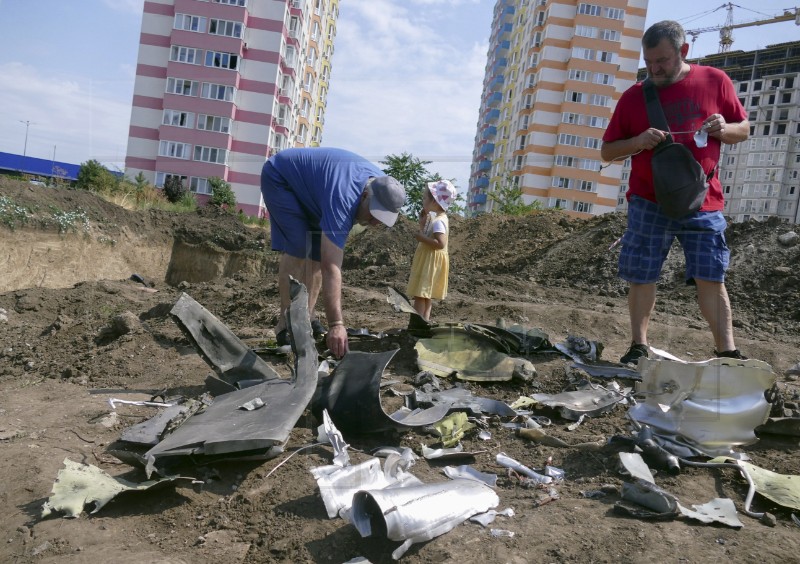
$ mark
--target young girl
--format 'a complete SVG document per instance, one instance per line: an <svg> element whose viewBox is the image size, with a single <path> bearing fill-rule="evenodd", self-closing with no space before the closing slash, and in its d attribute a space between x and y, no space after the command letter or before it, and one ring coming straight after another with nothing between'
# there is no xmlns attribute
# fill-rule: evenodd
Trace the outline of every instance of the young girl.
<svg viewBox="0 0 800 564"><path fill-rule="evenodd" d="M446 211L456 197L455 187L447 179L429 183L423 193L423 206L420 215L420 231L414 236L419 242L412 262L410 278L407 292L409 296L413 296L415 309L424 320L429 321L432 307L432 299L444 299L447 293L449 270L448 239L449 225Z"/></svg>

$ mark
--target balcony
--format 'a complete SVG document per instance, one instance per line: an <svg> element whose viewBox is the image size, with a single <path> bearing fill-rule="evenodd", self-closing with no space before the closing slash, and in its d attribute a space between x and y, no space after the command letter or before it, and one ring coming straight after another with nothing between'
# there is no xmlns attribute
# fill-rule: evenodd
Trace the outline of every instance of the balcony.
<svg viewBox="0 0 800 564"><path fill-rule="evenodd" d="M511 32L513 27L513 23L506 23L499 27L497 38L500 39L507 39Z"/></svg>
<svg viewBox="0 0 800 564"><path fill-rule="evenodd" d="M490 170L492 165L491 161L487 159L485 159L480 161L476 169L480 172L485 172Z"/></svg>
<svg viewBox="0 0 800 564"><path fill-rule="evenodd" d="M487 128L483 130L481 135L482 139L486 139L493 138L497 135L497 130L496 126L491 125L487 127Z"/></svg>
<svg viewBox="0 0 800 564"><path fill-rule="evenodd" d="M494 92L488 97L487 102L487 107L493 107L497 106L501 102L503 97L501 92Z"/></svg>
<svg viewBox="0 0 800 564"><path fill-rule="evenodd" d="M495 148L495 144L493 143L486 143L480 147L479 152L480 155L484 156L493 154Z"/></svg>
<svg viewBox="0 0 800 564"><path fill-rule="evenodd" d="M476 179L474 184L475 188L484 188L489 186L489 181L488 177L483 177Z"/></svg>
<svg viewBox="0 0 800 564"><path fill-rule="evenodd" d="M497 75L489 84L489 88L494 91L502 89L504 82L504 75Z"/></svg>
<svg viewBox="0 0 800 564"><path fill-rule="evenodd" d="M487 123L496 123L500 116L500 110L498 109L492 109L486 114L486 118L485 118Z"/></svg>
<svg viewBox="0 0 800 564"><path fill-rule="evenodd" d="M480 194L476 194L472 199L472 203L475 204L485 204L487 200L487 196L484 192Z"/></svg>
<svg viewBox="0 0 800 564"><path fill-rule="evenodd" d="M510 40L499 41L494 50L495 55L502 55L508 52L510 45Z"/></svg>
<svg viewBox="0 0 800 564"><path fill-rule="evenodd" d="M503 57L499 57L501 58L496 59L490 69L490 75L493 76L497 74L504 69L507 68L508 62L507 58Z"/></svg>

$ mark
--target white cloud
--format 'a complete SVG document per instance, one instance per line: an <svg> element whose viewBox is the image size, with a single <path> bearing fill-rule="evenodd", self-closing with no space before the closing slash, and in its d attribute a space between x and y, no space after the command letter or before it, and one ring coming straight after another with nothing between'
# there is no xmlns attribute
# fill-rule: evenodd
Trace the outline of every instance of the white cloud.
<svg viewBox="0 0 800 564"><path fill-rule="evenodd" d="M437 31L436 8L464 0L414 0L418 7L407 9L406 5L384 0L342 5L337 34L323 144L352 149L377 162L389 154L412 153L415 157L434 162L427 168L449 178L454 177L462 189L466 188L478 115L487 47L485 43L456 42Z"/></svg>
<svg viewBox="0 0 800 564"><path fill-rule="evenodd" d="M52 158L55 147L56 160L77 164L93 158L105 164L123 166L125 145L130 117L130 100L120 100L109 94L109 84L75 76L67 78L41 74L38 70L20 63L0 63L0 89L3 93L4 102L0 114L1 123L19 125L19 133L13 135L7 130L0 140L0 151L22 154L25 149L25 123L16 123L21 120L30 122L28 129L27 155L40 158Z"/></svg>
<svg viewBox="0 0 800 564"><path fill-rule="evenodd" d="M103 0L103 3L109 8L115 11L140 15L143 10L144 0Z"/></svg>

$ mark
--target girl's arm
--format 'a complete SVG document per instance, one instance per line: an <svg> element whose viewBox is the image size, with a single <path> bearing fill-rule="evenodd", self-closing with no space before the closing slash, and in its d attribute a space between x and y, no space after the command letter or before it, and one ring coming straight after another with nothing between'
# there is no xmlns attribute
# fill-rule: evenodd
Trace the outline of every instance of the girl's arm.
<svg viewBox="0 0 800 564"><path fill-rule="evenodd" d="M416 239L421 243L428 245L438 250L446 248L447 243L447 233L434 233L432 237L425 236L422 232L415 234Z"/></svg>

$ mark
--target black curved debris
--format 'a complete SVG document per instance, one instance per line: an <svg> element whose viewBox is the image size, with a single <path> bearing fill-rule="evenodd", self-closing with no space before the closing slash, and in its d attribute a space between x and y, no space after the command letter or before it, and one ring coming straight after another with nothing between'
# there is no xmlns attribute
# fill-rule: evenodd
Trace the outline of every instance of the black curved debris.
<svg viewBox="0 0 800 564"><path fill-rule="evenodd" d="M292 334L292 346L296 356L294 378L282 380L275 371L236 337L229 329L198 303L184 292L171 311L178 323L187 332L205 360L227 381L262 379L262 383L222 395L214 399L212 404L190 418L147 453L147 475L180 457L234 458L238 456L271 458L281 453L292 429L310 402L317 384L317 353L312 336L307 307L307 292L303 285L293 280L291 284L292 301L286 317ZM257 398L264 402L264 407L249 411L239 407Z"/></svg>
<svg viewBox="0 0 800 564"><path fill-rule="evenodd" d="M375 353L351 351L346 354L326 381L321 382L312 404L312 410L317 418L321 420L321 412L326 409L337 428L350 433L373 433L396 429L404 430L430 425L444 418L450 408L449 404L438 405L429 409L411 412L397 412L390 416L384 411L380 401L380 385L382 375L386 367L399 349Z"/></svg>

